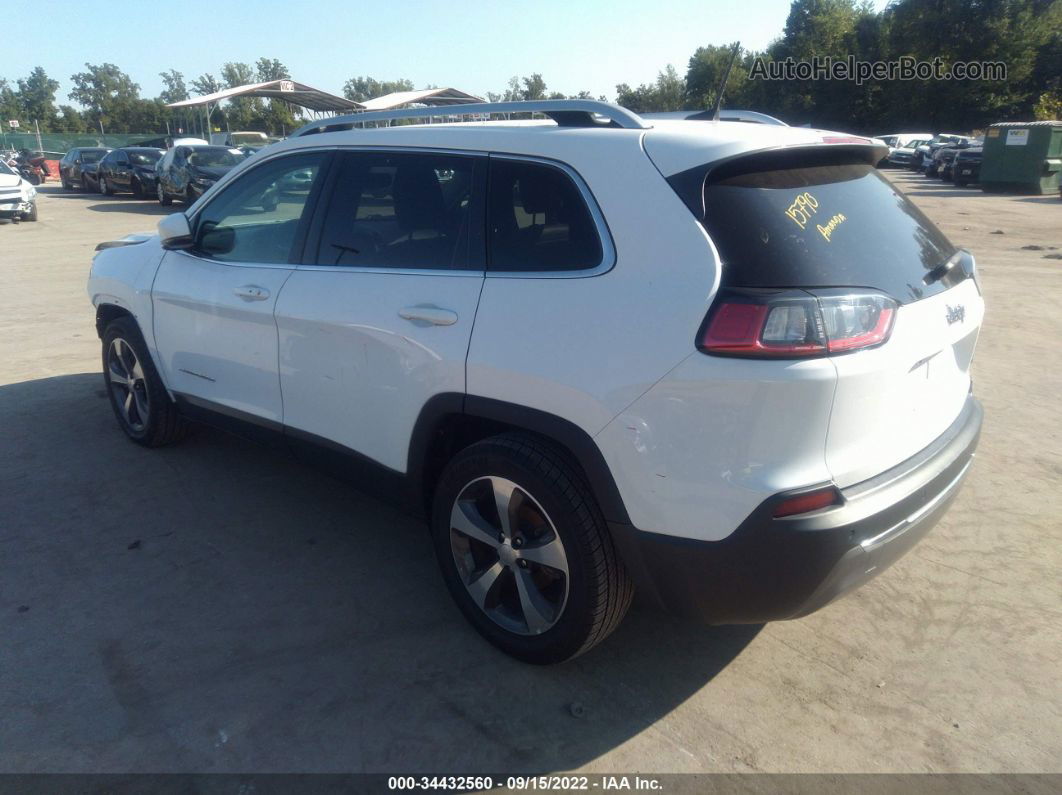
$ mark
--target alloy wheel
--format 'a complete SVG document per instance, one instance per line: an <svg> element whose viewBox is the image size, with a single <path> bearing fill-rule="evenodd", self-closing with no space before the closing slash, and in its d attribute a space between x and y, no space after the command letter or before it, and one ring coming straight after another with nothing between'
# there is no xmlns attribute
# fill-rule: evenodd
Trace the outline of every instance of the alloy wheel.
<svg viewBox="0 0 1062 795"><path fill-rule="evenodd" d="M512 481L496 476L477 478L464 487L453 504L450 520L450 544L460 579L476 605L500 627L519 635L538 635L552 628L563 615L569 592L569 566L563 543L553 523L540 505L528 492Z"/></svg>
<svg viewBox="0 0 1062 795"><path fill-rule="evenodd" d="M143 368L131 346L121 337L114 338L108 351L107 364L107 374L114 402L129 428L138 434L146 428L150 414L150 402Z"/></svg>

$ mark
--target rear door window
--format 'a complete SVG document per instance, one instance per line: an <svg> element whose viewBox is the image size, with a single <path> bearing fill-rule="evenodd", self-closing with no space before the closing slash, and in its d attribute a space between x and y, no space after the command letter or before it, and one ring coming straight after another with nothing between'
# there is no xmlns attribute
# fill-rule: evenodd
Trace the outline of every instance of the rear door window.
<svg viewBox="0 0 1062 795"><path fill-rule="evenodd" d="M442 153L395 153L370 151L342 153L335 183L323 221L315 264L377 268L448 270L470 268L483 258L470 256L470 239L481 239L482 222L474 196L476 158Z"/></svg>
<svg viewBox="0 0 1062 795"><path fill-rule="evenodd" d="M943 291L965 275L959 267L947 278L925 284L925 277L957 251L935 225L876 169L865 163L821 159L817 163L792 154L771 159L755 158L725 165L710 173L704 187L704 223L721 255L724 285L734 287L867 287L882 290L904 304Z"/></svg>
<svg viewBox="0 0 1062 795"><path fill-rule="evenodd" d="M491 157L488 206L489 220L489 270L503 272L591 270L603 263L603 249L595 221L579 189L568 174L558 167L537 162Z"/></svg>

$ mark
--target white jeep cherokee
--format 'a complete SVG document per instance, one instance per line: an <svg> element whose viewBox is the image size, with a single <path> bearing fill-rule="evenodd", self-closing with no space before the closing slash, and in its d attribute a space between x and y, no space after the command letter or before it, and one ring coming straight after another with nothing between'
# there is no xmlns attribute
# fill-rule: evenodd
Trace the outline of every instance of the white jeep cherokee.
<svg viewBox="0 0 1062 795"><path fill-rule="evenodd" d="M393 115L370 113L317 122L233 169L187 211L161 220L160 234L101 244L89 277L110 400L124 433L146 447L175 442L192 419L279 438L317 462L338 464L374 493L400 498L427 514L444 580L463 613L484 637L516 657L536 663L559 662L589 649L617 627L637 587L649 603L712 623L759 622L803 616L880 573L925 534L950 503L972 460L983 413L971 393L970 365L984 309L971 255L957 248L873 167L885 153L866 139L775 124L648 119L600 102L566 101L462 107L460 113L538 111L548 120L358 127Z"/></svg>

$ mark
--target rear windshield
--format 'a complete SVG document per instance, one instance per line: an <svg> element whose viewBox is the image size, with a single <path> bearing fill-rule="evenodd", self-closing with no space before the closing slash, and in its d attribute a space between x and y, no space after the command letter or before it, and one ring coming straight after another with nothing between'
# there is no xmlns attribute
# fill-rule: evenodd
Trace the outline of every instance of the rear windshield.
<svg viewBox="0 0 1062 795"><path fill-rule="evenodd" d="M867 287L882 290L904 304L936 293L950 286L947 279L924 284L927 273L948 260L957 250L929 219L870 164L852 162L787 165L776 161L763 170L730 164L710 173L704 188L704 223L723 258L723 285L734 287Z"/></svg>

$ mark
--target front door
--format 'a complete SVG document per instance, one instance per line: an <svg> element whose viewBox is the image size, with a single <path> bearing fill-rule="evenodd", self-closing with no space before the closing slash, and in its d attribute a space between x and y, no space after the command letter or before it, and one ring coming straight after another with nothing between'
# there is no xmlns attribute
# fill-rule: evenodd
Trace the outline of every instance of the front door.
<svg viewBox="0 0 1062 795"><path fill-rule="evenodd" d="M482 190L485 159L443 153L360 151L339 155L304 262L288 280L275 310L280 340L280 383L284 406L284 422L290 431L320 437L355 451L398 472L406 472L411 433L422 406L439 393L464 393L466 356L484 274Z"/></svg>
<svg viewBox="0 0 1062 795"><path fill-rule="evenodd" d="M277 331L273 315L276 303L301 251L317 181L324 173L325 152L294 153L268 160L252 168L215 195L192 221L195 246L187 251L167 251L153 285L154 329L160 366L169 389L192 402L278 423L283 419L277 367ZM296 174L299 178L299 190L284 190Z"/></svg>

